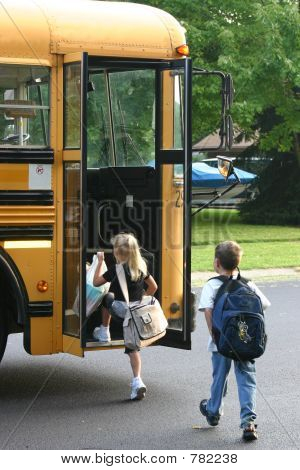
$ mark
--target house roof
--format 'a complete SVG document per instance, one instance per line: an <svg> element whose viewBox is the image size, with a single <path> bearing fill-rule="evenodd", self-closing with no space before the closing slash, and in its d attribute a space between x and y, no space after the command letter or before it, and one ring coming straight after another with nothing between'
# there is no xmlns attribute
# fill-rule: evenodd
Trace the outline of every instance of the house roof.
<svg viewBox="0 0 300 470"><path fill-rule="evenodd" d="M219 134L215 133L209 135L193 145L193 151L203 151L208 150L213 148L216 149L220 144L220 139ZM227 152L234 153L241 153L247 148L255 143L255 139L248 140L242 139L242 142L234 142L231 149ZM237 138L239 134L235 134L235 139ZM219 149L215 151L220 152ZM224 150L221 151L224 153Z"/></svg>

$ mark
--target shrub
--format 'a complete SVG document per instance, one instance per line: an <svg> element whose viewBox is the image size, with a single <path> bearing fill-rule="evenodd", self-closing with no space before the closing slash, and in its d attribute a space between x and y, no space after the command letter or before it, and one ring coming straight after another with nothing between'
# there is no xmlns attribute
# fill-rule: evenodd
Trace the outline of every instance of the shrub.
<svg viewBox="0 0 300 470"><path fill-rule="evenodd" d="M286 154L277 154L266 169L261 173L258 184L259 194L253 201L248 201L241 206L241 220L246 223L256 224L287 225L293 225L300 226L300 165L294 155Z"/></svg>

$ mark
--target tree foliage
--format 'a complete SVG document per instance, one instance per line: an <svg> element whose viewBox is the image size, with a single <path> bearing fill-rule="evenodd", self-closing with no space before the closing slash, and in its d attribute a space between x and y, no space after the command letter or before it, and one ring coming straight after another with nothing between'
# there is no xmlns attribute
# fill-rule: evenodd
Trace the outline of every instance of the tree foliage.
<svg viewBox="0 0 300 470"><path fill-rule="evenodd" d="M265 150L277 149L281 152L292 151L300 156L300 18L298 0L255 0L251 2L239 0L144 0L139 2L166 10L178 19L186 29L194 64L210 70L222 70L232 74L235 84L235 101L232 111L235 125L246 137L255 136L259 130L259 146ZM204 130L201 123L205 122L205 132L215 131L215 115L208 112L209 105L208 100L201 105L196 106L193 118L194 127Z"/></svg>
<svg viewBox="0 0 300 470"><path fill-rule="evenodd" d="M281 154L276 154L270 163L261 174L258 183L259 194L254 200L244 203L241 209L241 218L243 222L256 224L281 225L291 225L300 226L300 168L295 158L290 154L285 155L283 159Z"/></svg>

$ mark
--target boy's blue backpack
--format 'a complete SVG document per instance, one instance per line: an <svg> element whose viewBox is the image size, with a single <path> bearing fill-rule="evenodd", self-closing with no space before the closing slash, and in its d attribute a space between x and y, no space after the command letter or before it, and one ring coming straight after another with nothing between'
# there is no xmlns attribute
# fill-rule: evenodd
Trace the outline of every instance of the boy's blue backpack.
<svg viewBox="0 0 300 470"><path fill-rule="evenodd" d="M265 325L264 314L260 297L248 287L248 281L239 275L237 279L229 278L225 276L219 276L213 279L220 279L223 283L218 290L214 305L212 320L212 331L218 352L224 356L240 361L250 361L262 355L265 350L267 338L265 331Z"/></svg>

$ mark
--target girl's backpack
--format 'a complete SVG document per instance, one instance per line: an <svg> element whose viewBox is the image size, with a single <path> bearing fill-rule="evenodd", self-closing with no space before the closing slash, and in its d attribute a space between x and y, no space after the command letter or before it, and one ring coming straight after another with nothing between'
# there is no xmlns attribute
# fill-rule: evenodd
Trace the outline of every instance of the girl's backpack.
<svg viewBox="0 0 300 470"><path fill-rule="evenodd" d="M116 264L116 272L118 277L119 283L128 307L123 323L124 343L127 348L134 350L151 345L165 335L168 322L158 301L154 296L144 296L140 302L129 302L129 297L127 285L124 268L122 264Z"/></svg>
<svg viewBox="0 0 300 470"><path fill-rule="evenodd" d="M260 297L249 287L248 280L241 277L239 272L237 279L229 278L225 276L219 276L214 279L220 279L223 283L218 290L214 305L212 320L212 331L214 341L220 354L238 361L250 361L261 356L265 350L267 338L265 331L265 325L264 314Z"/></svg>

